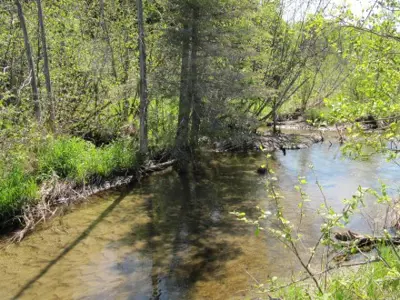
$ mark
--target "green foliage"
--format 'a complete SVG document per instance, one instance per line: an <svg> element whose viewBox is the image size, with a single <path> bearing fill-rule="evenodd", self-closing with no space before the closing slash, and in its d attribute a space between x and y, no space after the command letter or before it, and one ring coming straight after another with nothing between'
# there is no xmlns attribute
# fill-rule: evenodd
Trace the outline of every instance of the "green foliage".
<svg viewBox="0 0 400 300"><path fill-rule="evenodd" d="M136 167L136 156L137 148L135 143L130 140L122 139L114 142L110 144L96 150L92 157L93 161L91 165L92 170L92 174L101 175L99 176L107 177L114 173L126 172Z"/></svg>
<svg viewBox="0 0 400 300"><path fill-rule="evenodd" d="M329 299L398 299L400 296L400 291L399 287L400 283L400 261L391 247L382 247L379 251L382 258L382 261L361 266L358 270L345 270L333 275L329 280L328 289L325 293L329 295Z"/></svg>
<svg viewBox="0 0 400 300"><path fill-rule="evenodd" d="M114 172L119 172L133 168L135 165L135 155L136 151L133 142L125 140L118 140L108 145L97 148L91 143L82 139L73 137L60 137L62 138L52 139L46 144L40 146L38 150L38 171L39 177L46 178L54 174L63 179L67 179L79 183L83 183L89 180L95 175L106 177L110 175Z"/></svg>
<svg viewBox="0 0 400 300"><path fill-rule="evenodd" d="M326 108L322 109L315 108L311 108L306 110L304 115L307 122L312 125L315 126L328 125L329 120L329 116L328 118L330 112Z"/></svg>
<svg viewBox="0 0 400 300"><path fill-rule="evenodd" d="M28 201L35 200L38 195L38 187L34 179L25 171L24 164L18 161L14 161L11 166L8 166L8 171L5 171L5 166L0 164L0 171L2 171L0 177L0 220L12 216L14 212L21 208L22 205Z"/></svg>
<svg viewBox="0 0 400 300"><path fill-rule="evenodd" d="M61 178L65 178L82 182L93 172L92 164L95 159L93 157L96 151L94 145L78 138L72 138L63 137L56 139L52 139L46 144L39 145L37 160L38 160L38 173L42 176L48 177L54 174Z"/></svg>
<svg viewBox="0 0 400 300"><path fill-rule="evenodd" d="M383 260L363 265L357 268L347 268L336 271L328 277L327 287L323 295L318 295L308 284L303 282L291 285L282 289L278 287L283 283L273 282L270 285L270 290L279 289L279 291L272 293L284 299L307 299L311 297L311 299L333 299L337 300L358 299L399 299L400 295L400 261L391 247L380 247L379 252Z"/></svg>
<svg viewBox="0 0 400 300"><path fill-rule="evenodd" d="M96 177L101 177L106 178L114 174L125 173L133 169L136 165L136 156L137 148L135 142L131 139L123 139L117 140L110 144L97 148L91 143L80 138L64 136L55 138L50 137L41 141L34 151L28 152L17 152L13 154L12 163L9 165L3 162L0 166L1 175L0 179L0 219L16 212L26 203L34 202L39 195L39 190L40 184L56 175L60 180L66 180L78 184L88 183ZM30 157L30 164L25 157Z"/></svg>

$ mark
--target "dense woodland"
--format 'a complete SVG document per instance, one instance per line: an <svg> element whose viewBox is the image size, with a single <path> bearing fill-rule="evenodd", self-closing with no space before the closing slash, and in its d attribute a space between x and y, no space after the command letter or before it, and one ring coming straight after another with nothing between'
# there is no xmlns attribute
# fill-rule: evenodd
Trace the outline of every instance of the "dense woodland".
<svg viewBox="0 0 400 300"><path fill-rule="evenodd" d="M136 153L141 152L140 160L156 155L160 150L170 149L178 160L188 160L192 150L199 146L199 141L228 139L241 142L260 126L301 115L314 126L344 123L351 124L349 132L357 132L357 141L347 147L353 155L366 155L361 151L367 142L378 152L387 151L386 142L398 139L400 63L399 4L395 1L376 1L361 18L344 6L333 6L323 1L311 1L299 5L283 1L190 0L118 1L33 1L5 0L0 3L0 136L1 158L0 209L3 216L12 214L28 200L37 199L39 184L55 176L82 183L95 176L106 176L131 168L138 159ZM383 129L379 134L363 140L362 124L372 121ZM395 161L397 152L393 151L388 153Z"/></svg>
<svg viewBox="0 0 400 300"><path fill-rule="evenodd" d="M348 122L353 130L372 120L383 129L379 136L360 141L363 134L357 131L358 140L347 148L352 154L361 155L366 141L378 151L387 151L385 142L398 138L400 64L399 5L396 1L379 1L372 5L363 17L356 17L346 6L333 6L320 0L296 5L284 1L186 0L122 1L17 1L5 0L0 3L0 126L1 168L0 209L3 215L13 214L25 201L37 198L38 186L44 181L56 176L77 182L87 182L94 176L106 176L131 168L139 158L135 153L141 153L140 161L169 148L180 161L188 160L191 152L203 141L228 139L241 143L261 126L301 115L314 127ZM391 158L396 159L396 152L390 152Z"/></svg>

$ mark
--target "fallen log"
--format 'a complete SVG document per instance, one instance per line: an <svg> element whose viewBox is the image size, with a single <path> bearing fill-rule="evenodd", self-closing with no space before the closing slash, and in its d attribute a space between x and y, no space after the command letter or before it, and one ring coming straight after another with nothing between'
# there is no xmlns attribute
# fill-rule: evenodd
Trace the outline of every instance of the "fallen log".
<svg viewBox="0 0 400 300"><path fill-rule="evenodd" d="M334 235L335 239L339 241L343 246L349 246L361 248L368 247L372 247L371 249L377 245L393 245L397 246L400 245L400 236L371 236L359 234L349 230L345 232L336 232Z"/></svg>

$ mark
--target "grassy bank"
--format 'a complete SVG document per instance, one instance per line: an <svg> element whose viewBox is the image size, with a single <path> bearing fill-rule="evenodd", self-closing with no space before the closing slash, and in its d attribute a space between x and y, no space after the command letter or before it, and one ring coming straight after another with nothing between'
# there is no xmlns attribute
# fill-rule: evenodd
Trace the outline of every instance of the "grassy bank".
<svg viewBox="0 0 400 300"><path fill-rule="evenodd" d="M392 247L381 247L376 255L376 262L371 262L360 266L337 269L327 276L324 295L318 294L314 286L309 282L297 283L274 293L283 299L335 299L339 300L358 299L400 299L400 266L399 249L394 250ZM324 276L321 276L321 283L325 281ZM351 262L344 263L349 265L356 264Z"/></svg>
<svg viewBox="0 0 400 300"><path fill-rule="evenodd" d="M96 147L90 142L74 137L63 136L61 137L46 137L34 146L7 153L7 158L0 163L0 225L11 219L22 210L23 206L27 204L35 204L40 198L40 185L51 179L64 180L80 186L101 178L109 178L115 174L119 174L135 167L136 163L136 145L132 140L124 139L117 140L108 145Z"/></svg>

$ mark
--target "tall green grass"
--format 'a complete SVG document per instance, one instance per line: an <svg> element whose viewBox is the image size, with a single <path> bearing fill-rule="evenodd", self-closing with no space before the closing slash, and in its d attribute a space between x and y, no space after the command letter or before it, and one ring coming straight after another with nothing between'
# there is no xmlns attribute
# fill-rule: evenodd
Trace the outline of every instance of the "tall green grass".
<svg viewBox="0 0 400 300"><path fill-rule="evenodd" d="M49 179L55 175L61 179L70 181L79 184L87 183L96 178L100 177L105 178L117 173L125 172L135 167L136 163L136 155L137 149L135 143L131 140L126 140L122 139L105 146L96 148L92 143L79 138L66 136L55 138L51 137L41 141L34 149L23 153L9 153L11 164L3 163L0 164L0 223L20 210L24 204L37 201L39 194L39 187L41 183Z"/></svg>
<svg viewBox="0 0 400 300"><path fill-rule="evenodd" d="M284 299L314 299L331 299L340 300L363 299L400 299L400 260L398 256L400 249L396 249L397 253L390 247L383 246L379 248L382 259L380 262L366 264L356 268L346 268L329 275L324 295L319 295L314 287L311 283L301 283L292 285L276 293Z"/></svg>
<svg viewBox="0 0 400 300"><path fill-rule="evenodd" d="M24 171L23 166L21 162L14 162L10 167L9 165L9 170L6 171L4 165L0 166L2 167L0 179L0 219L5 218L12 216L13 212L21 208L26 201L30 201L32 199L36 199L38 195L38 186L36 182L32 176L28 174Z"/></svg>
<svg viewBox="0 0 400 300"><path fill-rule="evenodd" d="M136 160L136 149L132 141L122 140L118 140L108 145L97 148L90 142L75 137L71 138L65 137L52 140L38 149L37 157L38 171L38 178L45 179L54 174L64 179L68 179L80 183L84 183L91 179L91 177L97 175L105 177L109 176L114 172L119 172L134 167Z"/></svg>

